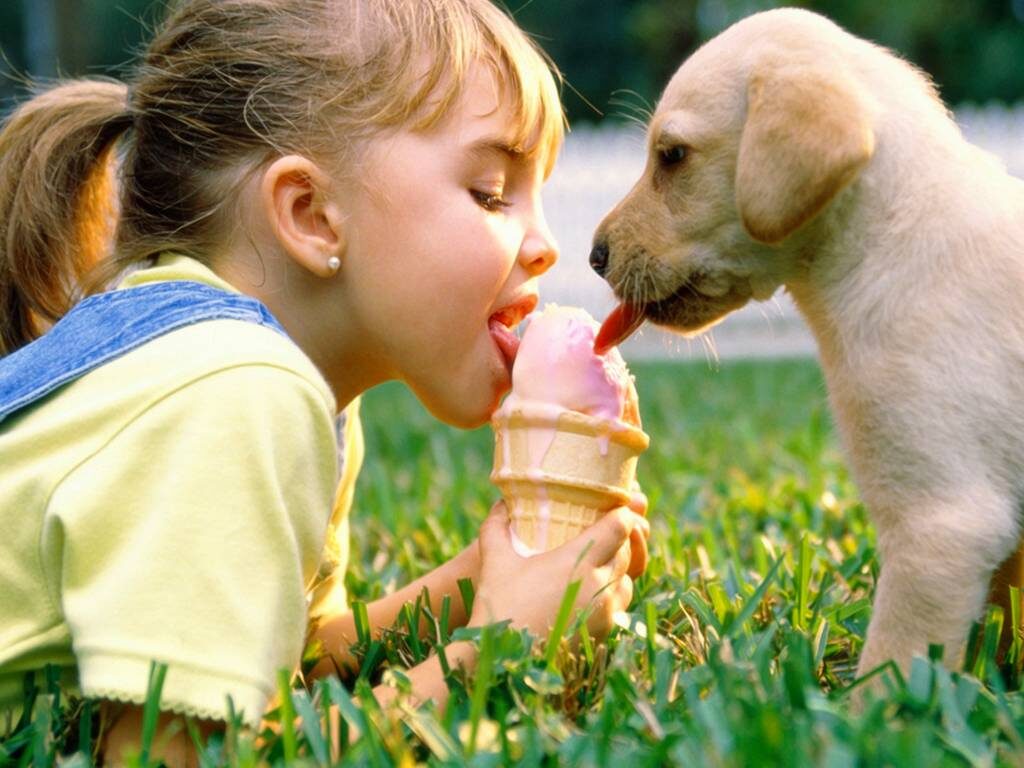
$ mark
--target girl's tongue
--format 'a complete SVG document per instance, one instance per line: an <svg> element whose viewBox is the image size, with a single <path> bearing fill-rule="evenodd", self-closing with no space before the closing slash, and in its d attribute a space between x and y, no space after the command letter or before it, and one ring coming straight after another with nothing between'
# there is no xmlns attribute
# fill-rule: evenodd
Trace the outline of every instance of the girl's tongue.
<svg viewBox="0 0 1024 768"><path fill-rule="evenodd" d="M497 319L491 318L488 323L490 333L503 355L510 370L515 360L520 345L520 341L513 331L507 327Z"/></svg>

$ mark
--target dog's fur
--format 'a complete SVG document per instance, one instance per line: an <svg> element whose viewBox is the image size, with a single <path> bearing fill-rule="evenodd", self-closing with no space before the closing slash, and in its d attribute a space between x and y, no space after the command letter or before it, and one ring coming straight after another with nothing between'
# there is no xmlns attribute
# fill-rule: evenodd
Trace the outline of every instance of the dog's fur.
<svg viewBox="0 0 1024 768"><path fill-rule="evenodd" d="M645 306L648 320L686 332L698 332L751 299L766 299L785 285L817 338L834 414L856 479L877 530L881 571L860 672L891 658L904 666L930 643L943 643L948 663L955 663L970 625L982 609L990 576L1018 543L1024 475L1024 183L1009 176L994 158L966 143L926 77L898 57L807 11L784 9L760 13L735 24L689 57L671 80L650 123L648 167L633 189L600 225L594 241L609 252L605 276L621 298ZM668 151L685 147L681 162Z"/></svg>

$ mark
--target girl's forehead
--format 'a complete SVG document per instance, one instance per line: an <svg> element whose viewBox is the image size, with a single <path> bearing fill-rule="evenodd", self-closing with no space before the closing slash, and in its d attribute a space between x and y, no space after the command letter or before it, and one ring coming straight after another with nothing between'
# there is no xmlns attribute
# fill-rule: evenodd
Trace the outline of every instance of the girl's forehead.
<svg viewBox="0 0 1024 768"><path fill-rule="evenodd" d="M432 96L436 101L426 108L442 109L434 124L425 129L427 133L442 132L477 153L502 153L517 161L537 160L546 168L561 144L561 115L560 106L557 115L558 122L553 125L542 105L537 104L530 108L524 108L524 96L514 88L512 77L489 62L479 62L473 64L453 90L446 105L442 108L439 102L442 96Z"/></svg>
<svg viewBox="0 0 1024 768"><path fill-rule="evenodd" d="M477 65L468 73L448 116L443 122L479 123L484 122L501 122L508 126L510 136L518 133L521 126L516 125L516 116L514 112L514 96L490 68Z"/></svg>

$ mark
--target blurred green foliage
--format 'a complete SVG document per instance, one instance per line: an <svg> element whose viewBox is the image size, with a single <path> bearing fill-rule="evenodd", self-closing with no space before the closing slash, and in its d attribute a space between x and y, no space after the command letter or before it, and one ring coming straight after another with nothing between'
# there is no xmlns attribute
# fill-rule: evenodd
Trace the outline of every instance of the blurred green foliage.
<svg viewBox="0 0 1024 768"><path fill-rule="evenodd" d="M876 0L604 0L533 0L518 8L509 1L519 23L537 39L563 71L567 81L565 100L571 119L600 119L602 115L621 116L654 104L667 81L683 59L699 45L739 19L755 12L785 5L798 6L824 14L857 35L891 48L930 74L948 103L1002 101L1010 104L1024 99L1024 0L899 0L893 3Z"/></svg>
<svg viewBox="0 0 1024 768"><path fill-rule="evenodd" d="M854 33L890 47L931 74L948 103L1000 101L1011 103L1024 99L1024 0L796 0L786 4L775 0L504 0L504 4L548 52L566 76L565 102L572 121L620 117L654 103L670 75L689 52L733 22L754 12L784 4L798 5L827 15ZM0 69L38 74L126 74L133 56L145 42L149 28L159 19L166 0L1 0L0 5ZM58 64L34 62L30 52L34 18L45 5L54 6ZM11 96L17 88L11 80L0 84L0 96Z"/></svg>

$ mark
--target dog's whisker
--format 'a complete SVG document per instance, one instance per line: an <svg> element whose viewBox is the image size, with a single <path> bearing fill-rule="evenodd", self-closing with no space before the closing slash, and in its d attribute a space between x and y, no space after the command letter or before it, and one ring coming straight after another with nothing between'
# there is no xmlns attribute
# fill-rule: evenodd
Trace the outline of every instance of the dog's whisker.
<svg viewBox="0 0 1024 768"><path fill-rule="evenodd" d="M704 345L706 352L706 359L710 368L717 370L720 365L720 358L711 330L701 334L700 337Z"/></svg>
<svg viewBox="0 0 1024 768"><path fill-rule="evenodd" d="M647 122L646 120L635 115L618 113L618 116L622 118L627 122L637 126L645 131L647 128Z"/></svg>
<svg viewBox="0 0 1024 768"><path fill-rule="evenodd" d="M649 123L654 113L653 106L648 99L638 92L630 89L618 89L612 93L612 97L609 100L609 105L631 110L633 114L644 120Z"/></svg>
<svg viewBox="0 0 1024 768"><path fill-rule="evenodd" d="M764 304L758 304L758 311L762 318L766 323L770 329L774 329L773 323L773 319L770 315L766 310Z"/></svg>

